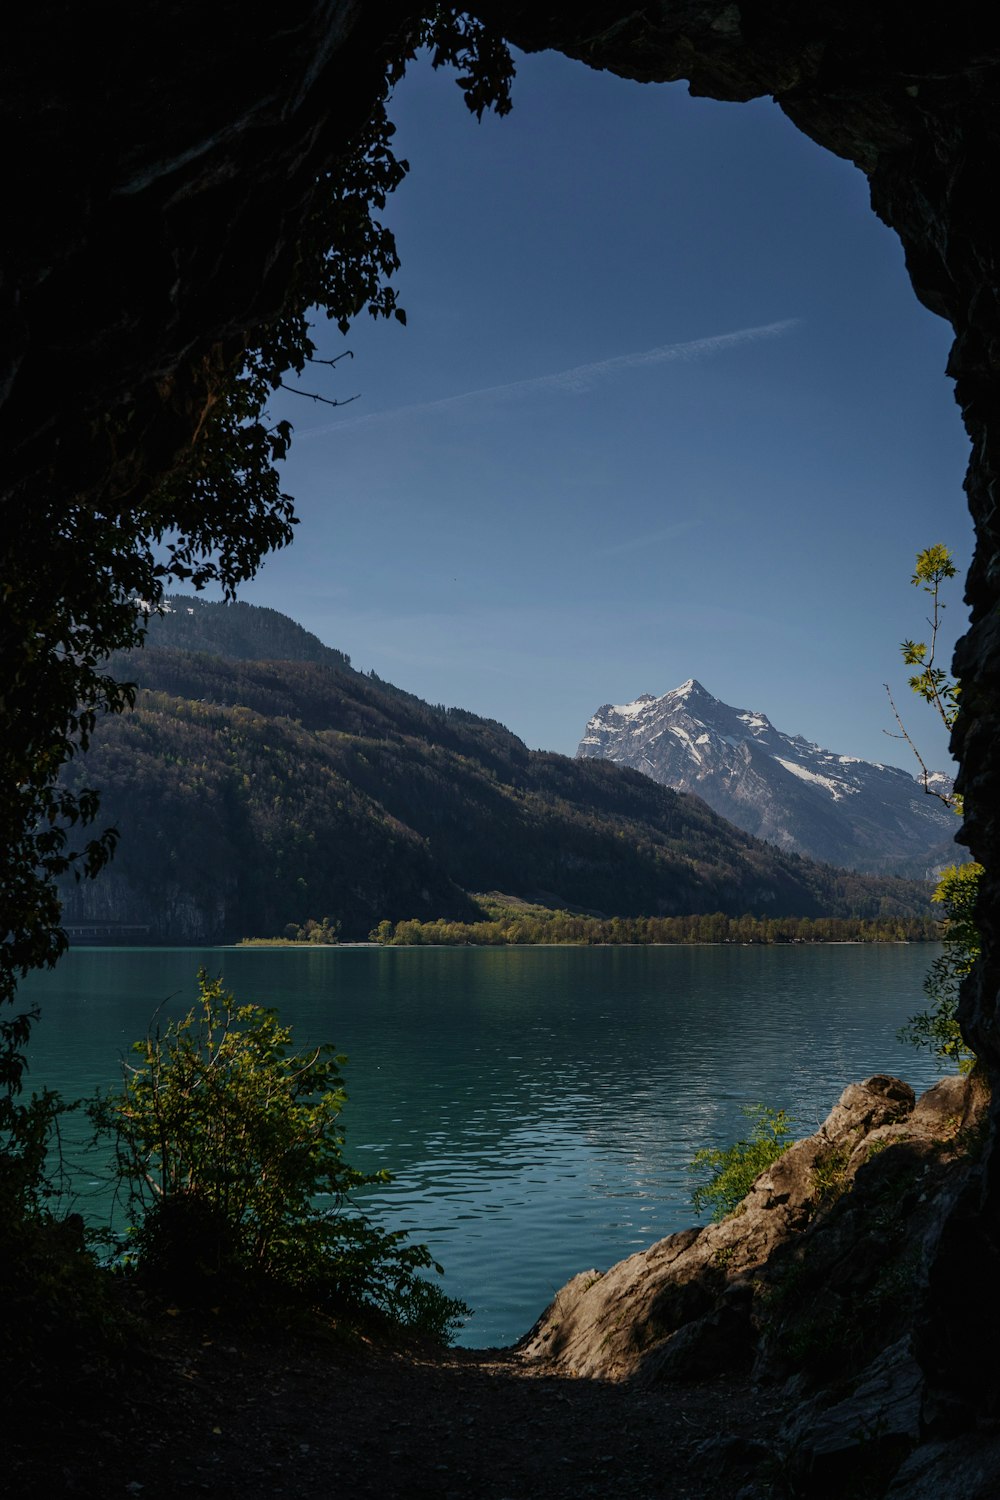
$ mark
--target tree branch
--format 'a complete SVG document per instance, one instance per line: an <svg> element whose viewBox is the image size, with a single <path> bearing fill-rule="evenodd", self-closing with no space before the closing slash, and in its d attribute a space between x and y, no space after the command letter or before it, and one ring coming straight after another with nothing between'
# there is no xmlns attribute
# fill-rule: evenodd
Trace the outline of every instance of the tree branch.
<svg viewBox="0 0 1000 1500"><path fill-rule="evenodd" d="M349 398L341 399L328 398L319 394L308 392L280 381L278 387L289 392L332 407L337 407L349 404L359 398L359 394Z"/></svg>
<svg viewBox="0 0 1000 1500"><path fill-rule="evenodd" d="M956 804L954 794L944 793L930 786L930 772L916 745L907 731L896 706L888 683L883 683L884 687L897 723L901 732L897 734L887 730L882 731L890 737L904 739L911 749L921 768L923 787L926 794L939 798L950 810L955 810Z"/></svg>

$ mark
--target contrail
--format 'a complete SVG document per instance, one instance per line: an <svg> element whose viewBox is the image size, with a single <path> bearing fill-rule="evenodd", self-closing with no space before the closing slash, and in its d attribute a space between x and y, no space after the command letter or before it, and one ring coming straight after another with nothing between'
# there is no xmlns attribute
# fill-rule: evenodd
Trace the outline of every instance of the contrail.
<svg viewBox="0 0 1000 1500"><path fill-rule="evenodd" d="M651 532L629 537L622 541L596 549L594 556L603 557L621 554L676 539L705 524L704 519L699 518L678 522Z"/></svg>
<svg viewBox="0 0 1000 1500"><path fill-rule="evenodd" d="M562 391L581 392L589 389L596 383L623 372L680 360L691 360L712 355L746 343L780 336L797 326L799 318L793 318L686 342L673 343L577 366L563 371L469 391L422 403L410 404L361 416L349 417L301 432L297 441L334 431L354 430L395 417L444 411L476 400L518 397L525 394Z"/></svg>

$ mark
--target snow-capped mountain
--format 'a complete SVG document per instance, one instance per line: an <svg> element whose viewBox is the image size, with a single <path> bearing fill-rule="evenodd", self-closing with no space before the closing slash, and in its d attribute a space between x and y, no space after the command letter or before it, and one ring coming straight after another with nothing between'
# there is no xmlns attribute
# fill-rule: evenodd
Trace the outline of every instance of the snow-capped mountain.
<svg viewBox="0 0 1000 1500"><path fill-rule="evenodd" d="M930 877L939 866L964 857L952 841L959 825L955 815L906 771L822 749L799 735L791 736L776 729L762 712L736 709L711 696L700 683L692 679L659 698L646 694L625 705L604 705L589 721L577 756L604 758L641 771L662 784L700 796L715 811L754 836L821 861L856 870ZM935 773L938 790L951 785L943 773Z"/></svg>

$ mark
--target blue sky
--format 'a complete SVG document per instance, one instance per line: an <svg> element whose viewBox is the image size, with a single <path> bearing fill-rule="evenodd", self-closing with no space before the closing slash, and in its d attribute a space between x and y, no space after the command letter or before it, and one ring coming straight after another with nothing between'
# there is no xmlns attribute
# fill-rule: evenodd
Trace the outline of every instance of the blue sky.
<svg viewBox="0 0 1000 1500"><path fill-rule="evenodd" d="M598 705L666 691L693 675L719 697L835 750L910 766L907 749L884 736L892 723L882 684L892 681L932 764L946 764L945 737L906 689L897 643L922 631L923 600L908 582L917 549L942 540L967 564L972 534L961 486L968 448L944 369L951 330L915 301L897 240L871 213L864 176L801 136L769 101L737 106L689 98L683 85L639 86L548 53L519 59L512 114L476 124L449 74L418 65L398 88L390 110L411 172L386 209L403 260L397 283L409 324L361 322L345 338L324 323L322 354L354 353L335 373L310 372L305 386L360 399L336 412L288 396L271 409L294 420L296 435L283 477L302 518L294 545L269 561L242 597L285 611L355 661L421 696L500 719L532 745L572 753ZM946 624L957 635L966 615L956 588Z"/></svg>

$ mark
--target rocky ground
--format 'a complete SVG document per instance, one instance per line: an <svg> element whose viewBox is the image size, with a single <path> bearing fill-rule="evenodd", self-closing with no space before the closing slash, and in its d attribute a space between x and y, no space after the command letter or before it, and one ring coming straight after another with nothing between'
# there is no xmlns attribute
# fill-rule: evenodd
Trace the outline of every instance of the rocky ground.
<svg viewBox="0 0 1000 1500"><path fill-rule="evenodd" d="M928 1440L923 1379L911 1340L941 1224L978 1158L986 1097L974 1079L947 1079L917 1101L906 1084L880 1075L847 1089L819 1132L787 1150L724 1221L669 1237L603 1273L583 1272L565 1286L518 1349L477 1351L401 1347L319 1322L277 1328L249 1311L187 1310L153 1303L110 1310L105 1325L133 1329L113 1356L66 1355L55 1387L51 1357L12 1382L0 1414L18 1418L7 1438L0 1492L22 1500L59 1496L162 1499L190 1493L255 1500L343 1493L382 1500L513 1500L544 1495L545 1500L718 1500L847 1500L1000 1500L1000 1438L973 1432L946 1449Z"/></svg>
<svg viewBox="0 0 1000 1500"><path fill-rule="evenodd" d="M161 1499L190 1494L258 1500L343 1494L387 1500L426 1500L618 1497L634 1500L705 1500L738 1495L756 1473L769 1487L745 1489L746 1495L770 1492L771 1439L780 1415L773 1402L732 1381L644 1391L558 1374L511 1351L390 1351L364 1343L348 1349L309 1335L275 1338L165 1316L155 1355L116 1392L98 1385L75 1412L52 1410L32 1436L22 1431L6 1464L7 1493L21 1500L55 1496Z"/></svg>

